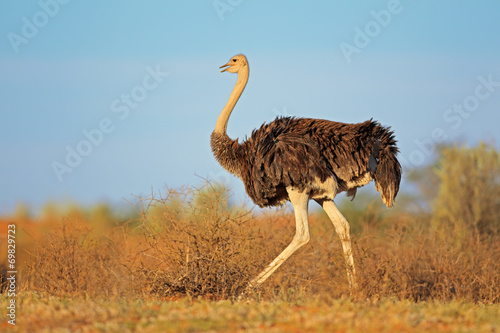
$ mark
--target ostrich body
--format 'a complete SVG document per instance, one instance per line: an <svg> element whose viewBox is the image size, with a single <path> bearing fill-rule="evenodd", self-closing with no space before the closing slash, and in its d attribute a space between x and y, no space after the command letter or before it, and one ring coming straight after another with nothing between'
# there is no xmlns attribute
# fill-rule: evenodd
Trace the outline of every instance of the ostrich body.
<svg viewBox="0 0 500 333"><path fill-rule="evenodd" d="M249 288L257 286L263 282L288 258L299 248L309 242L310 238L308 219L308 203L311 198L323 207L333 224L341 240L347 267L347 273L351 289L356 289L355 269L351 246L349 223L338 209L333 200L338 193L346 191L348 196L354 196L358 187L364 186L374 179L383 201L388 207L392 207L398 191L402 169L396 157L398 150L393 132L376 122L371 120L356 124L348 124L319 119L284 117L280 117L252 132L250 138L240 144L237 140L230 139L226 132L229 117L245 87L249 76L249 66L245 55L236 55L227 64L220 67L225 71L238 74L237 81L226 105L218 118L215 129L211 136L211 147L217 161L228 171L242 180L248 195L259 207L277 206L289 201L293 204L296 223L296 233L290 244L249 284Z"/></svg>

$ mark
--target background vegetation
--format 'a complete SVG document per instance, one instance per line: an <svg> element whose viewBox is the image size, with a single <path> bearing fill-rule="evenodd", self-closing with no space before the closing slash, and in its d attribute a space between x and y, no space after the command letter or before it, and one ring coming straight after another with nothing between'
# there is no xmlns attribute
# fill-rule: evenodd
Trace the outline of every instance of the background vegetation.
<svg viewBox="0 0 500 333"><path fill-rule="evenodd" d="M230 191L218 185L208 183L200 188L168 189L137 200L132 213L115 212L104 204L87 210L74 206L64 211L51 204L40 217L32 218L24 208L14 216L2 218L0 233L4 245L6 225L14 222L17 226L18 298L26 307L24 314L36 313L31 304L50 306L53 300L67 299L66 307L78 307L89 301L97 308L113 299L119 304L138 304L161 314L169 305L173 310L195 306L192 302L227 301L222 303L202 303L231 308L238 313L239 306L232 304L251 278L255 276L290 242L294 234L294 218L290 209L278 209L257 213L231 203ZM377 194L364 191L352 202L343 200L340 208L352 225L359 289L354 295L350 295L339 239L327 217L319 208L310 215L311 242L295 254L262 286L245 299L252 304L247 310L274 304L283 311L290 311L289 306L306 306L306 312L333 307L338 311L367 311L367 304L380 304L397 312L398 304L418 314L418 304L450 304L437 312L452 308L457 324L471 308L488 305L479 316L461 324L498 329L499 323L489 315L499 318L500 287L500 157L495 147L482 143L476 147L452 146L441 147L434 165L408 172L407 180L416 185L413 193L401 193L393 210L386 210ZM404 321L412 328L418 329L426 317L410 322L405 312ZM26 328L40 325L37 314L26 320ZM120 329L139 326L138 322L117 321ZM5 262L7 247L0 248L0 262ZM229 327L211 322L209 326L216 330ZM8 300L4 294L0 300L2 309ZM123 307L118 308L116 316L120 317ZM259 325L267 321L259 317ZM285 319L276 317L274 323ZM247 317L240 313L237 318Z"/></svg>

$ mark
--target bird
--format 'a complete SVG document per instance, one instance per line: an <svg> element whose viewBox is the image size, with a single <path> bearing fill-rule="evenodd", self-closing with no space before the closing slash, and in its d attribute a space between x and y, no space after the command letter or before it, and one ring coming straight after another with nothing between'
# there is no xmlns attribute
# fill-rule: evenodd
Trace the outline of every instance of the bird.
<svg viewBox="0 0 500 333"><path fill-rule="evenodd" d="M241 142L231 139L227 134L228 120L248 81L249 75L249 64L245 55L239 54L230 59L225 65L220 66L221 72L237 73L237 79L227 103L220 113L210 139L211 147L214 157L223 168L243 181L246 192L253 202L260 207L282 206L289 201L293 206L296 228L294 237L290 243L268 266L247 284L246 291L259 286L295 252L310 241L310 235L308 217L308 205L310 200L316 201L326 212L340 238L346 265L348 281L351 293L358 288L351 242L349 223L339 210L334 201L337 194L344 192L354 199L357 189L373 180L384 204L389 208L393 207L399 188L402 173L402 169L397 157L399 151L394 133L390 127L386 127L371 119L361 123L344 123L321 119L279 116L274 121L264 124Z"/></svg>

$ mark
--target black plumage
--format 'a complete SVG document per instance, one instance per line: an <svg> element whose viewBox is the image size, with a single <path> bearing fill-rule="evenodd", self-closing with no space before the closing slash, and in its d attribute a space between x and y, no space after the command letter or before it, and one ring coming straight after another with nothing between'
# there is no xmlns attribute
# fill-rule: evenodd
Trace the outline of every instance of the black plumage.
<svg viewBox="0 0 500 333"><path fill-rule="evenodd" d="M324 198L333 199L336 193L345 192L351 196L355 195L357 188L364 185L370 181L375 179L376 188L381 194L383 201L388 207L392 207L399 188L402 170L396 156L398 150L393 132L375 121L371 120L355 124L349 124L318 119L286 117L279 117L272 122L264 124L258 129L254 130L249 138L240 144L235 140L230 139L226 133L212 132L211 144L214 155L219 163L227 170L237 176L244 182L246 191L255 204L261 207L279 205L288 200L287 187L292 187L302 191L308 191L312 197L320 199L324 192ZM329 179L336 185L334 191L328 191L320 185L326 184Z"/></svg>

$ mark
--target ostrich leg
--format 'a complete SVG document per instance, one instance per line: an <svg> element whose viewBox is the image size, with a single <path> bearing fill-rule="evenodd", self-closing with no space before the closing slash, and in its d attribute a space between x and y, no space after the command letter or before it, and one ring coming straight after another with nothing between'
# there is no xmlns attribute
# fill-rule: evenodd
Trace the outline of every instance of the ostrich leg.
<svg viewBox="0 0 500 333"><path fill-rule="evenodd" d="M310 238L308 219L308 207L309 195L305 192L299 192L291 188L287 188L288 195L294 209L296 224L296 233L292 241L260 274L249 283L247 290L257 286L264 282L276 269L298 249L309 242Z"/></svg>
<svg viewBox="0 0 500 333"><path fill-rule="evenodd" d="M350 227L348 222L339 210L333 200L316 200L323 208L327 214L335 228L337 233L340 238L346 262L347 270L347 274L351 291L351 293L357 289L356 276L354 261L352 253L351 241L350 236Z"/></svg>

